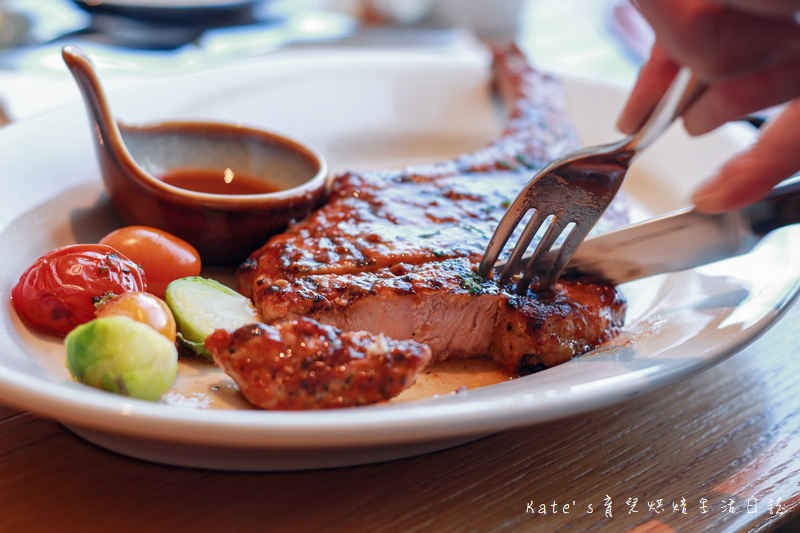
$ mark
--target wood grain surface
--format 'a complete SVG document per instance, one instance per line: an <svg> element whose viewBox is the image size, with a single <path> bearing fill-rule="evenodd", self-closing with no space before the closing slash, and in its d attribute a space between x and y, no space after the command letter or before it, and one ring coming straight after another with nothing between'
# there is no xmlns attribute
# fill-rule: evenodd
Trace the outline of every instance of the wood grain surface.
<svg viewBox="0 0 800 533"><path fill-rule="evenodd" d="M560 421L507 432L438 453L374 465L326 470L276 473L213 472L156 465L116 455L81 440L55 422L0 406L0 531L316 531L425 532L429 531L656 532L716 532L769 531L790 520L800 505L800 363L798 357L800 306L794 304L776 325L749 347L712 369L623 404Z"/></svg>

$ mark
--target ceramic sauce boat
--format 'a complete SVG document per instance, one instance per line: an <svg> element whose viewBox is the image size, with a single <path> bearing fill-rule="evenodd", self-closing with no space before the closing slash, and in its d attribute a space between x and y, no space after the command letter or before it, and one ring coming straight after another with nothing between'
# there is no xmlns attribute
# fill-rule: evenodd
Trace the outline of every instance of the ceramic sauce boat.
<svg viewBox="0 0 800 533"><path fill-rule="evenodd" d="M324 201L330 185L327 165L322 155L314 149L288 137L256 129L227 124L203 122L166 122L152 125L132 126L118 123L113 117L98 76L91 61L79 47L65 46L61 55L79 86L94 134L94 143L103 181L113 206L123 223L156 227L180 237L195 246L206 266L236 267L271 236L285 228L290 221L304 217Z"/></svg>

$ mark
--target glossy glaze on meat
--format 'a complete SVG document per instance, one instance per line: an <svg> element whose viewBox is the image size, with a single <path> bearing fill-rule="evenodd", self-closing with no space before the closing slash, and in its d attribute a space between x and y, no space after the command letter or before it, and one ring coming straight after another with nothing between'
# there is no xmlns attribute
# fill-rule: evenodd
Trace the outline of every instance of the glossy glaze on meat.
<svg viewBox="0 0 800 533"><path fill-rule="evenodd" d="M275 326L260 324L247 325L234 331L218 330L207 338L205 344L213 356L215 363L235 380L246 399L254 405L266 409L292 410L349 407L375 403L392 398L414 383L417 373L430 361L431 353L427 346L411 341L394 341L381 334L375 335L364 332L343 332L309 319L281 322Z"/></svg>
<svg viewBox="0 0 800 533"><path fill-rule="evenodd" d="M491 356L511 372L523 372L563 362L609 339L624 322L625 301L614 287L587 279L560 280L552 293L517 296L477 276L475 271L489 238L508 205L531 176L530 169L537 168L579 144L564 111L561 89L557 81L532 69L518 49L497 50L494 69L497 88L509 107L509 118L503 136L490 146L442 164L363 174L347 173L336 178L330 201L308 219L299 222L255 252L239 271L240 291L252 298L266 323L306 316L345 330L364 330L400 339L413 339L429 345L436 359ZM626 222L625 205L620 201L612 204L595 231L604 231Z"/></svg>

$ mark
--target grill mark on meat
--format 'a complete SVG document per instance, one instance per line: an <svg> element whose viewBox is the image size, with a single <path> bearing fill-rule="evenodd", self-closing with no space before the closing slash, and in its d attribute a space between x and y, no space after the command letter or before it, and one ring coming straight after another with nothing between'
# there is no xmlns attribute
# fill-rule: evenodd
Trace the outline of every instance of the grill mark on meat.
<svg viewBox="0 0 800 533"><path fill-rule="evenodd" d="M238 272L240 291L252 298L267 323L307 316L344 330L365 330L400 339L414 339L429 345L435 358L491 356L508 371L518 372L558 364L608 340L624 323L625 301L614 287L585 278L561 279L550 294L518 296L475 276L476 268L491 235L510 202L531 176L529 171L578 146L576 136L565 116L560 84L532 68L516 48L497 50L494 67L496 87L510 110L503 136L490 146L443 163L361 174L351 172L336 176L329 202L304 221L298 222L257 250ZM623 201L616 200L604 215L594 232L604 231L628 221Z"/></svg>

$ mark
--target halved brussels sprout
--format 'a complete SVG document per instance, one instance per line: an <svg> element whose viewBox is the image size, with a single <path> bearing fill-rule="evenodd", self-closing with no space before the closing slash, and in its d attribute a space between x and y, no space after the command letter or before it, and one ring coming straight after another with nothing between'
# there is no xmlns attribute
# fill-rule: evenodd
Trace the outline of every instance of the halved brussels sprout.
<svg viewBox="0 0 800 533"><path fill-rule="evenodd" d="M219 329L236 329L244 325L259 322L259 315L249 299L232 289L214 280L201 277L188 277L173 281L168 285L164 299L175 317L178 331L178 344L211 361L211 355L203 344L207 336Z"/></svg>

